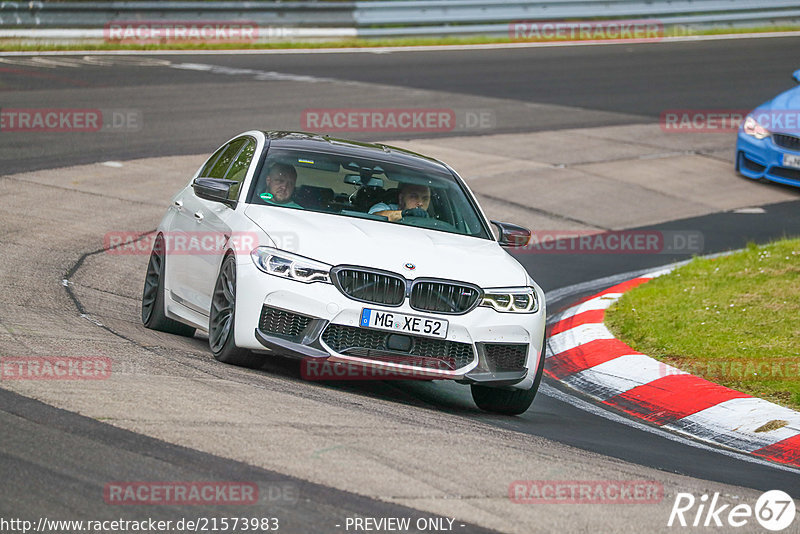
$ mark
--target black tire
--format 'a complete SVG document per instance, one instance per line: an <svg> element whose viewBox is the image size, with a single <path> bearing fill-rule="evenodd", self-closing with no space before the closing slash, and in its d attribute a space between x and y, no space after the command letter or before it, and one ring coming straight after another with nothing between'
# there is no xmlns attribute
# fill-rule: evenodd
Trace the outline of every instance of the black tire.
<svg viewBox="0 0 800 534"><path fill-rule="evenodd" d="M165 250L163 237L159 235L154 244L148 263L142 297L142 322L146 328L189 337L193 337L196 329L167 317L164 312L164 286Z"/></svg>
<svg viewBox="0 0 800 534"><path fill-rule="evenodd" d="M236 269L235 258L231 255L227 255L223 261L215 285L209 317L209 345L215 359L224 363L249 368L259 368L263 363L263 359L250 351L236 347L234 337L236 286Z"/></svg>
<svg viewBox="0 0 800 534"><path fill-rule="evenodd" d="M532 404L537 393L542 378L545 358L545 337L542 344L542 356L538 365L533 386L527 390L497 388L476 384L471 384L471 391L473 399L477 406L484 411L506 415L519 415L527 411Z"/></svg>

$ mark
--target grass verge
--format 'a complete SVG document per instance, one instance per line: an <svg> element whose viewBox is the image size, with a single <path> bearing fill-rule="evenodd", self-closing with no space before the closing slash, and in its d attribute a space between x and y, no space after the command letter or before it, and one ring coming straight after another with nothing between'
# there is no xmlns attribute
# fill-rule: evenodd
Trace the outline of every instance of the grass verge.
<svg viewBox="0 0 800 534"><path fill-rule="evenodd" d="M606 314L605 323L614 335L635 349L680 369L734 389L795 409L800 409L800 238L780 240L764 246L749 245L744 251L713 259L698 258L669 274L657 278L625 294Z"/></svg>
<svg viewBox="0 0 800 534"><path fill-rule="evenodd" d="M194 42L134 43L91 41L68 43L31 43L18 39L0 39L0 51L89 51L122 50L140 51L155 50L243 50L347 48L470 45L505 43L545 42L556 43L559 40L545 39L512 39L508 37L475 36L447 37L435 38L431 37L407 38L324 40L316 41L289 41L228 43ZM740 28L711 28L702 30L689 28L667 28L663 37L755 33L767 33L791 31L800 31L800 26L795 25Z"/></svg>

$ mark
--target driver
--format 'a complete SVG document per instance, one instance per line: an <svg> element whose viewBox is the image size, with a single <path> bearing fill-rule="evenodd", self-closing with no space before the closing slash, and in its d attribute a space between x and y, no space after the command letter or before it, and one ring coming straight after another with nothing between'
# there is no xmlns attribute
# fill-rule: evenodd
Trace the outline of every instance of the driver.
<svg viewBox="0 0 800 534"><path fill-rule="evenodd" d="M273 163L269 168L266 180L266 192L260 195L262 199L271 204L295 208L303 208L298 204L291 199L294 193L297 176L296 169L291 165L280 163Z"/></svg>
<svg viewBox="0 0 800 534"><path fill-rule="evenodd" d="M399 184L398 204L387 204L382 202L374 205L370 208L369 213L385 216L391 221L396 222L405 217L428 217L429 215L427 211L431 200L431 192L429 186L407 183Z"/></svg>

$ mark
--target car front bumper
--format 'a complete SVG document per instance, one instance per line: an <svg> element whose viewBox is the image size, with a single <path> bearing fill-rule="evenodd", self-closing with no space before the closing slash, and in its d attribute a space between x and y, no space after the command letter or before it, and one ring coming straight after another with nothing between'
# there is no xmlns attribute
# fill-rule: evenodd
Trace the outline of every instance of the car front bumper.
<svg viewBox="0 0 800 534"><path fill-rule="evenodd" d="M740 174L751 179L766 179L778 183L800 187L800 169L784 165L784 154L800 156L800 152L777 145L772 136L759 140L740 131L737 138L736 167Z"/></svg>
<svg viewBox="0 0 800 534"><path fill-rule="evenodd" d="M537 286L536 290L540 305L536 313L500 313L485 307L478 307L462 315L439 314L414 310L405 302L398 308L360 302L347 297L331 284L319 283L307 284L270 275L258 270L248 257L238 258L235 323L236 346L266 353L384 370L399 378L432 379L448 379L464 382L525 389L532 387L539 361L543 356L545 317L544 295ZM394 351L375 347L392 332L360 327L360 319L363 308L448 320L447 337L442 340L411 336L413 349L409 351ZM363 340L369 340L369 346L358 346ZM357 341L343 342L342 338Z"/></svg>

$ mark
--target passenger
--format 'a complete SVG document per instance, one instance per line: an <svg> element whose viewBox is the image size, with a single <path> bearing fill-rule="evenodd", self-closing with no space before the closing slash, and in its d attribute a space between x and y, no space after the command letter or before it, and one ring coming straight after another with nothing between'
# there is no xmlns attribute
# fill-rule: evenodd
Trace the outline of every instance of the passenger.
<svg viewBox="0 0 800 534"><path fill-rule="evenodd" d="M407 183L399 183L398 204L388 204L382 202L374 205L370 208L369 213L385 216L391 221L398 221L405 217L429 217L428 210L431 198L431 192L429 186Z"/></svg>
<svg viewBox="0 0 800 534"><path fill-rule="evenodd" d="M297 174L296 169L291 165L280 163L273 163L269 168L266 180L266 192L259 196L268 203L276 205L302 209L302 207L292 200L295 189Z"/></svg>

